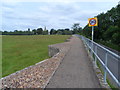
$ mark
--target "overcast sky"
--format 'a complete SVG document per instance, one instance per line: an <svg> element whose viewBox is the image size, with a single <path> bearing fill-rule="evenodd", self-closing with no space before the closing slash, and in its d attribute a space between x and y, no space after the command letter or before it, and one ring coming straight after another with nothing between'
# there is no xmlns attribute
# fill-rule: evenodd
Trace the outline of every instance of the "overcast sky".
<svg viewBox="0 0 120 90"><path fill-rule="evenodd" d="M92 18L92 17L96 16L101 13L111 9L111 8L116 6L117 5L119 0L90 0L83 0L85 1L77 0L71 0L73 1L67 0L29 0L8 0L3 0L2 3L2 30L12 31L17 30L27 30L29 27L32 31L32 29L40 27L44 28L46 26L49 31L52 28L56 29L61 28L59 29L66 28L71 28L74 23L80 23L80 26L83 27L88 23L88 18Z"/></svg>

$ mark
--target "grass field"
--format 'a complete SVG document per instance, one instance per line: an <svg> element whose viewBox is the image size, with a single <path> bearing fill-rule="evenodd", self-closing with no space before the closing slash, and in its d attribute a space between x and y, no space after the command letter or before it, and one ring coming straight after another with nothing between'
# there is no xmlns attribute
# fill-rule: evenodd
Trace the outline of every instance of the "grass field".
<svg viewBox="0 0 120 90"><path fill-rule="evenodd" d="M48 53L48 45L58 43L64 42L69 36L70 38L70 35L36 35L34 36L3 36L2 39L2 77L3 77L15 72L16 71L20 70L31 65L35 65L34 64L43 60L47 58L49 58Z"/></svg>

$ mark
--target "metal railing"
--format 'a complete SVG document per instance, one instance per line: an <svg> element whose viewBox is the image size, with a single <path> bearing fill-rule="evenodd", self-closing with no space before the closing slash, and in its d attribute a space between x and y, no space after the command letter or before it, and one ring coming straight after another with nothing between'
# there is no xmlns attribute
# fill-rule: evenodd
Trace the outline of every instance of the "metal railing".
<svg viewBox="0 0 120 90"><path fill-rule="evenodd" d="M87 50L90 50L92 57L94 53L94 58L95 58L94 62L95 60L95 65L98 65L96 63L98 59L99 61L103 67L104 69L103 68L104 74L104 81L106 84L106 80L107 72L109 74L119 87L120 87L120 72L117 70L120 69L120 56L114 53L109 50L98 44L93 41L93 44L91 40L83 36L79 35L79 36L83 41L86 45L87 46Z"/></svg>

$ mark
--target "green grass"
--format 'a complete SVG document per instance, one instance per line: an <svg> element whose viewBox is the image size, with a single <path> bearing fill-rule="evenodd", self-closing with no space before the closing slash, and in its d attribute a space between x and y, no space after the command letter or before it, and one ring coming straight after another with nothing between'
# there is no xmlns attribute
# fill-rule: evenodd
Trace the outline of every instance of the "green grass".
<svg viewBox="0 0 120 90"><path fill-rule="evenodd" d="M6 76L17 71L34 64L43 60L49 58L48 53L48 45L53 44L64 42L66 39L70 37L70 35L43 35L27 36L14 36L10 35L12 36L3 36L2 39L2 77Z"/></svg>
<svg viewBox="0 0 120 90"><path fill-rule="evenodd" d="M118 90L118 88L114 87L116 86L112 84L108 78L106 80L108 84L112 90ZM102 74L104 75L104 72L99 61L97 59L97 65L99 68Z"/></svg>
<svg viewBox="0 0 120 90"><path fill-rule="evenodd" d="M107 82L109 86L110 86L112 90L120 90L117 88L112 84L111 83L107 78Z"/></svg>

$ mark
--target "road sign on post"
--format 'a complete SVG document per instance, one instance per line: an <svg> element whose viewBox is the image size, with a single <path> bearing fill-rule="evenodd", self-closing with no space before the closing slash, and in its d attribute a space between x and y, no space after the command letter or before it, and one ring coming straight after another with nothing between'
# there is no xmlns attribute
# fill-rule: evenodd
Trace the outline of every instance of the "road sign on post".
<svg viewBox="0 0 120 90"><path fill-rule="evenodd" d="M94 49L93 48L93 42L94 30L94 26L98 26L98 21L96 17L94 18L89 18L88 20L89 24L88 22L90 28L91 26L92 28L92 44L91 49ZM92 55L92 50L91 51L91 57ZM95 62L96 64L96 59Z"/></svg>
<svg viewBox="0 0 120 90"><path fill-rule="evenodd" d="M98 21L96 17L94 18L90 18L88 19L89 23L88 22L89 26L90 28L92 25L92 42L93 40L94 30L94 26L98 26Z"/></svg>

